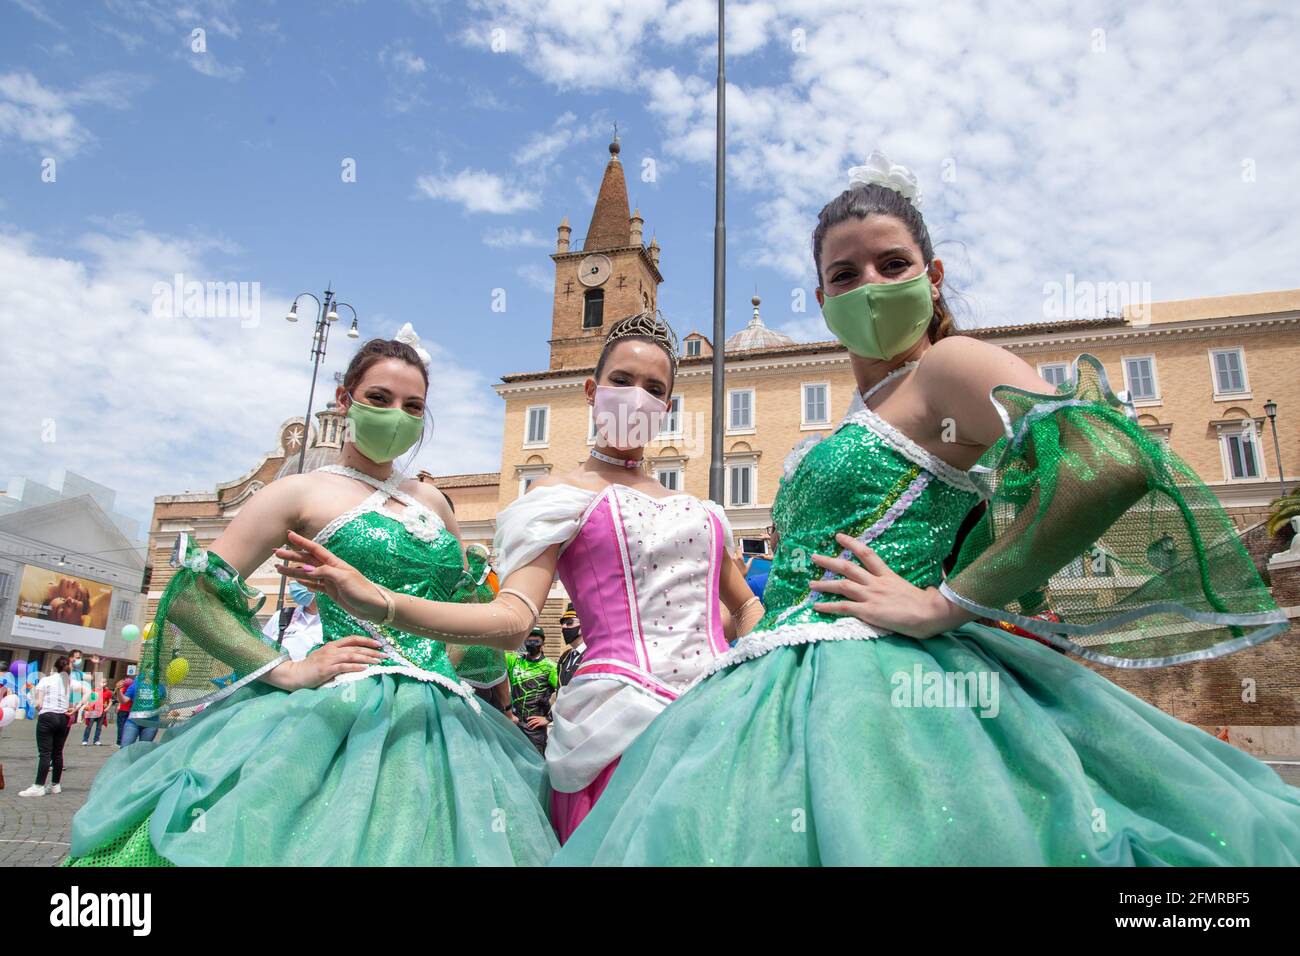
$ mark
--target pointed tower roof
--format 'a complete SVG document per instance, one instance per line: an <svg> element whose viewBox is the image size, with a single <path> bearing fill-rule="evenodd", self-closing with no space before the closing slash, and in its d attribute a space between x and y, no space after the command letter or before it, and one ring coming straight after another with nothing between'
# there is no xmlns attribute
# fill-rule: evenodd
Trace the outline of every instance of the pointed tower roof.
<svg viewBox="0 0 1300 956"><path fill-rule="evenodd" d="M588 230L583 245L584 252L624 247L631 245L629 204L623 169L618 157L620 148L618 139L617 135L609 146L610 158L606 167Z"/></svg>

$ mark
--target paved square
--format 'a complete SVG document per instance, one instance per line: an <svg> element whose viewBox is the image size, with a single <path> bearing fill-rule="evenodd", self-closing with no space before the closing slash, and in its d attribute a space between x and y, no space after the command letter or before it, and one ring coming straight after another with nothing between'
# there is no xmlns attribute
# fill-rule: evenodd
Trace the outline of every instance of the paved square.
<svg viewBox="0 0 1300 956"><path fill-rule="evenodd" d="M54 866L69 853L71 819L86 798L95 775L106 760L117 751L115 724L103 728L100 747L80 745L85 725L78 722L69 735L64 754L63 793L23 799L17 794L34 782L37 763L34 720L15 721L0 731L0 762L4 769L5 789L0 791L0 866Z"/></svg>

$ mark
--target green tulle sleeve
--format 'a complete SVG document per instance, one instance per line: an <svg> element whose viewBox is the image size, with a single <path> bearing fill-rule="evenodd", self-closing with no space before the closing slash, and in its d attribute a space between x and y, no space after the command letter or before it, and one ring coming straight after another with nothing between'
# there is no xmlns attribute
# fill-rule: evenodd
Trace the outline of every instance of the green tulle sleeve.
<svg viewBox="0 0 1300 956"><path fill-rule="evenodd" d="M470 545L465 552L467 568L451 597L452 601L460 603L490 603L496 596L494 571L490 565L487 549L480 545ZM457 677L475 687L488 688L500 683L506 677L504 651L483 645L467 645L454 664Z"/></svg>
<svg viewBox="0 0 1300 956"><path fill-rule="evenodd" d="M1004 422L1005 434L971 472L987 503L985 514L963 544L952 573L940 589L950 600L975 614L1011 623L1081 656L1116 666L1153 667L1219 656L1266 640L1286 630L1286 615L1277 608L1216 497L1184 462L1138 424L1133 408L1113 394L1099 360L1083 354L1074 364L1073 379L1056 395L1035 394L1007 386L995 388L991 396Z"/></svg>
<svg viewBox="0 0 1300 956"><path fill-rule="evenodd" d="M142 645L131 719L150 724L170 724L189 718L290 658L276 644L263 635L256 616L266 596L248 585L223 558L184 539L178 568L161 599L148 635Z"/></svg>

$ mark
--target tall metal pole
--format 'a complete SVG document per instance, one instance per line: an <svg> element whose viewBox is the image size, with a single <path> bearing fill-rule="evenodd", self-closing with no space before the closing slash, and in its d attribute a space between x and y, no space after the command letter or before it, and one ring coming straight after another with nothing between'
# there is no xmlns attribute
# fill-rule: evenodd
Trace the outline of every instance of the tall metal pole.
<svg viewBox="0 0 1300 956"><path fill-rule="evenodd" d="M725 282L726 260L725 191L725 37L724 0L718 0L717 106L714 268L712 393L711 458L709 477L709 498L720 505L725 505L724 437L725 407Z"/></svg>
<svg viewBox="0 0 1300 956"><path fill-rule="evenodd" d="M304 423L304 430L301 443L298 467L298 474L303 474L305 467L305 454L309 443L310 421L320 361L324 355L329 323L325 318L332 306L333 292L328 288L324 293L324 301L319 307L313 338L313 371ZM288 579L281 575L276 607L277 611L283 608Z"/></svg>
<svg viewBox="0 0 1300 956"><path fill-rule="evenodd" d="M1281 496L1286 497L1286 489L1280 447L1275 420L1277 407L1270 399L1265 406L1270 422L1273 437L1278 468L1278 474Z"/></svg>

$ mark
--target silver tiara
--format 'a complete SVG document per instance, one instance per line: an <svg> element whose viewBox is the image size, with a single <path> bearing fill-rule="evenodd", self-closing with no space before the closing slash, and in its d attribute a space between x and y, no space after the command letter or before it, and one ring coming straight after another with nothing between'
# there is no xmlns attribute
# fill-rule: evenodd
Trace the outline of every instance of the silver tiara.
<svg viewBox="0 0 1300 956"><path fill-rule="evenodd" d="M674 367L678 364L679 343L676 335L667 323L659 319L656 313L646 311L623 319L614 324L606 340L606 346L618 339L633 336L647 336L663 344L667 349Z"/></svg>

